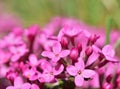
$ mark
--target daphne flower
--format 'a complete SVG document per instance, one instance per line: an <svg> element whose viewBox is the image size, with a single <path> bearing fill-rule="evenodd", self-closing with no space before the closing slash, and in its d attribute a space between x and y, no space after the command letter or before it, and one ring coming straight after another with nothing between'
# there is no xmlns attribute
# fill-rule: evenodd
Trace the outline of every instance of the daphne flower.
<svg viewBox="0 0 120 89"><path fill-rule="evenodd" d="M14 47L16 46L11 46L9 49L12 54L11 61L15 61L14 62L18 60L20 60L18 59L24 55L24 54L28 52L28 48L27 50L26 45L21 45L23 46Z"/></svg>
<svg viewBox="0 0 120 89"><path fill-rule="evenodd" d="M61 44L58 42L57 42L53 44L52 49L53 52L49 51L43 51L41 55L45 57L47 57L51 59L52 59L52 61L56 62L60 60L60 58L62 58L68 56L70 52L69 50L62 50Z"/></svg>
<svg viewBox="0 0 120 89"><path fill-rule="evenodd" d="M79 60L76 64L75 62L75 66L71 65L67 66L67 68L66 68L68 73L72 76L75 76L75 81L74 79L75 85L79 87L83 85L84 81L84 78L90 78L94 76L95 75L95 71L89 69L85 69L85 65L83 60L80 58L79 59Z"/></svg>
<svg viewBox="0 0 120 89"><path fill-rule="evenodd" d="M43 72L41 76L40 77L46 82L53 82L51 81L55 80L55 76L60 75L58 74L62 73L63 69L64 71L64 66L61 64L55 65L57 66L52 66L49 62L45 61L42 61L41 66L41 67L43 70Z"/></svg>
<svg viewBox="0 0 120 89"><path fill-rule="evenodd" d="M35 80L37 79L37 78L36 74L35 76L36 72L36 69L34 68L30 68L32 69L27 69L23 71L23 75L27 78L29 78L29 80L32 80L30 81Z"/></svg>

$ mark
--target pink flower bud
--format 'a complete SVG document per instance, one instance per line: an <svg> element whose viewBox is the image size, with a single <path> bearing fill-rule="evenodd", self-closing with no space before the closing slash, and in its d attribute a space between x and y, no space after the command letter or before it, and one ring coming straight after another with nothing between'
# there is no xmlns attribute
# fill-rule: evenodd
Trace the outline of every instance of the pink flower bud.
<svg viewBox="0 0 120 89"><path fill-rule="evenodd" d="M77 61L77 59L79 55L78 49L76 48L72 48L70 52L70 57L73 61Z"/></svg>
<svg viewBox="0 0 120 89"><path fill-rule="evenodd" d="M64 48L68 48L68 41L66 37L62 37L61 42L62 47Z"/></svg>
<svg viewBox="0 0 120 89"><path fill-rule="evenodd" d="M100 36L98 36L95 34L90 36L88 41L88 45L91 45L95 43Z"/></svg>
<svg viewBox="0 0 120 89"><path fill-rule="evenodd" d="M82 51L82 47L81 43L78 43L77 46L79 53Z"/></svg>
<svg viewBox="0 0 120 89"><path fill-rule="evenodd" d="M85 52L88 57L92 54L93 50L92 46L91 46L87 47L87 49L85 51Z"/></svg>
<svg viewBox="0 0 120 89"><path fill-rule="evenodd" d="M112 75L110 74L109 74L106 79L107 82L110 83L112 79Z"/></svg>

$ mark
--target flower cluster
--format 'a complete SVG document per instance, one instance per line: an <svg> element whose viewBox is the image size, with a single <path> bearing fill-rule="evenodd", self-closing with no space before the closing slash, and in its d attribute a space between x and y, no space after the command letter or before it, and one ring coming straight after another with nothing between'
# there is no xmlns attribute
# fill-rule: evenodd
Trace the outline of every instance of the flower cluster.
<svg viewBox="0 0 120 89"><path fill-rule="evenodd" d="M0 39L0 78L4 77L10 81L10 82L9 86L5 89L41 89L53 87L61 87L64 89L72 89L76 87L86 88L111 89L119 89L120 87L120 79L119 60L115 55L115 51L113 47L113 45L107 44L107 45L101 44L103 43L100 44L99 40L101 36L97 34L93 34L78 22L73 20L67 19L56 18L49 24L43 28L39 28L39 26L35 25L32 26L27 29L17 28L8 33ZM64 84L70 83L70 81L71 83L73 83L68 86ZM105 46L99 46L103 45Z"/></svg>

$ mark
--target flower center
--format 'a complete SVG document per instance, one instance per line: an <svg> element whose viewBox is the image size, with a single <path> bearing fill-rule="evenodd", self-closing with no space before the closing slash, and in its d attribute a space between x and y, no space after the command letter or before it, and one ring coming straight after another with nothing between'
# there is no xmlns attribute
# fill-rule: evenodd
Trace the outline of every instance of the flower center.
<svg viewBox="0 0 120 89"><path fill-rule="evenodd" d="M60 56L58 55L60 54L55 54L56 57Z"/></svg>
<svg viewBox="0 0 120 89"><path fill-rule="evenodd" d="M79 75L82 73L79 69L78 74Z"/></svg>

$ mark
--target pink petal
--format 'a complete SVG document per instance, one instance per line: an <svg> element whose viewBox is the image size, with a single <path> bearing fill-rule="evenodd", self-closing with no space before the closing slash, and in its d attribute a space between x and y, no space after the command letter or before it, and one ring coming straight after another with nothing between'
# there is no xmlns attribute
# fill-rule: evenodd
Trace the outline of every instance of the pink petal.
<svg viewBox="0 0 120 89"><path fill-rule="evenodd" d="M107 45L103 47L105 48L102 49L102 53L105 55L108 55L112 57L115 55L115 52L112 46L111 45Z"/></svg>
<svg viewBox="0 0 120 89"><path fill-rule="evenodd" d="M29 57L30 64L33 66L36 66L38 63L37 57L33 54L32 53Z"/></svg>
<svg viewBox="0 0 120 89"><path fill-rule="evenodd" d="M69 55L70 51L71 50L63 50L62 52L61 50L60 57L65 57Z"/></svg>
<svg viewBox="0 0 120 89"><path fill-rule="evenodd" d="M53 47L53 51L55 54L59 54L61 51L61 44L59 42L55 42L57 43L54 43Z"/></svg>
<svg viewBox="0 0 120 89"><path fill-rule="evenodd" d="M86 69L82 72L82 76L85 78L90 78L94 76L95 76L96 72L95 74L95 71L87 69Z"/></svg>
<svg viewBox="0 0 120 89"><path fill-rule="evenodd" d="M75 62L75 67L79 70L83 71L85 67L85 66L84 62L82 58L78 58L78 62L76 64Z"/></svg>
<svg viewBox="0 0 120 89"><path fill-rule="evenodd" d="M75 84L77 87L81 87L82 86L84 82L84 78L80 75L78 75L76 76L74 82L75 80Z"/></svg>
<svg viewBox="0 0 120 89"><path fill-rule="evenodd" d="M53 52L47 51L43 51L41 55L45 57L52 58L56 57L55 56Z"/></svg>
<svg viewBox="0 0 120 89"><path fill-rule="evenodd" d="M48 61L44 61L46 62L41 63L41 68L42 68L44 72L48 72L52 71L52 67Z"/></svg>
<svg viewBox="0 0 120 89"><path fill-rule="evenodd" d="M108 56L106 56L106 60L114 62L118 62L118 60L116 58Z"/></svg>
<svg viewBox="0 0 120 89"><path fill-rule="evenodd" d="M89 57L86 65L90 65L91 64L97 60L99 56L99 54L93 51L93 52Z"/></svg>
<svg viewBox="0 0 120 89"><path fill-rule="evenodd" d="M64 66L62 65L58 65L54 67L53 71L54 75L58 75L58 74L62 73L63 69L64 71Z"/></svg>
<svg viewBox="0 0 120 89"><path fill-rule="evenodd" d="M33 84L31 85L31 89L41 89L37 86L39 85Z"/></svg>
<svg viewBox="0 0 120 89"><path fill-rule="evenodd" d="M60 59L59 55L58 57L52 58L53 63L54 62L58 62Z"/></svg>
<svg viewBox="0 0 120 89"><path fill-rule="evenodd" d="M17 77L14 82L14 86L19 87L23 84L23 81L21 77Z"/></svg>
<svg viewBox="0 0 120 89"><path fill-rule="evenodd" d="M18 61L18 60L20 57L21 56L16 54L11 57L11 61L14 62Z"/></svg>
<svg viewBox="0 0 120 89"><path fill-rule="evenodd" d="M21 87L21 89L30 89L31 85L28 83L24 83Z"/></svg>
<svg viewBox="0 0 120 89"><path fill-rule="evenodd" d="M17 89L13 86L9 86L5 89Z"/></svg>
<svg viewBox="0 0 120 89"><path fill-rule="evenodd" d="M77 75L78 71L75 66L69 65L69 67L68 65L66 69L69 74L73 76Z"/></svg>
<svg viewBox="0 0 120 89"><path fill-rule="evenodd" d="M45 82L52 82L54 80L54 76L51 74L43 74L43 79L44 77Z"/></svg>

